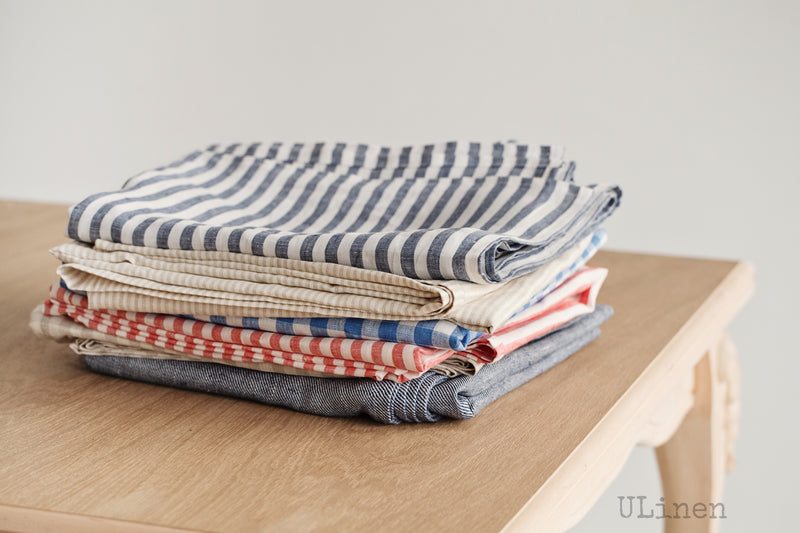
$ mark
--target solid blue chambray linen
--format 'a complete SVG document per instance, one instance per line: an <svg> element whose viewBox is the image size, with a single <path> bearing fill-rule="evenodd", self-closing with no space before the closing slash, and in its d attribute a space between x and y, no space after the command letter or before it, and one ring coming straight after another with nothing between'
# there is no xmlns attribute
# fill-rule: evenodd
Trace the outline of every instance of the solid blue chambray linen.
<svg viewBox="0 0 800 533"><path fill-rule="evenodd" d="M622 192L615 186L581 186L572 181L574 164L564 160L562 148L509 143L447 143L395 148L343 143L290 143L217 145L195 152L168 166L149 171L129 180L121 190L91 195L71 208L67 231L70 238L89 243L99 239L133 245L173 249L217 250L339 264L393 273L417 279L458 279L482 283L503 282L535 270L592 234L617 207Z"/></svg>
<svg viewBox="0 0 800 533"><path fill-rule="evenodd" d="M490 403L564 360L599 335L599 326L613 314L609 306L598 306L594 312L577 319L561 329L520 348L496 362L485 366L474 376L447 377L430 372L403 384L360 378L337 379L277 374L212 363L110 356L83 356L84 361L90 369L104 374L190 390L226 395L318 415L345 417L366 415L380 422L391 424L403 422L434 422L443 418L470 419Z"/></svg>

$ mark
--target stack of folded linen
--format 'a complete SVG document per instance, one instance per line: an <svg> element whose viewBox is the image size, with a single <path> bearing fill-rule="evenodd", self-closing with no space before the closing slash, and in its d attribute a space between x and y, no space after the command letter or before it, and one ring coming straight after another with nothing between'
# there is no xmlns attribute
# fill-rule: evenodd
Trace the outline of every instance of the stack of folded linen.
<svg viewBox="0 0 800 533"><path fill-rule="evenodd" d="M620 188L578 185L573 180L574 164L565 160L561 148L510 143L452 143L396 148L341 144L284 144L214 145L171 164L133 177L120 190L92 195L71 208L67 232L75 241L50 250L62 262L48 300L32 312L31 327L41 335L69 341L91 370L122 377L245 398L310 413L337 416L364 414L386 423L472 417L487 404L568 357L599 334L598 327L612 312L595 301L607 271L584 265L606 239L600 224L619 206Z"/></svg>

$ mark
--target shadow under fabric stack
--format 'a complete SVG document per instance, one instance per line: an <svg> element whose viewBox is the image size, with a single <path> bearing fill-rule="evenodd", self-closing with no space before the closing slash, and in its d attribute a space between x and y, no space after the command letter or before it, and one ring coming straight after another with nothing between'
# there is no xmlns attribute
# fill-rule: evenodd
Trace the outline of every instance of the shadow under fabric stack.
<svg viewBox="0 0 800 533"><path fill-rule="evenodd" d="M248 399L310 413L332 416L366 415L384 423L435 421L444 417L467 419L502 395L557 364L599 335L598 327L612 312L595 301L607 271L584 266L606 239L600 224L618 207L621 191L615 186L580 186L573 181L574 164L565 160L561 148L505 143L449 143L398 148L338 143L214 145L168 165L133 177L120 190L92 195L71 208L67 232L74 242L50 250L62 263L48 299L31 314L31 327L41 335L69 342L91 370L115 376Z"/></svg>

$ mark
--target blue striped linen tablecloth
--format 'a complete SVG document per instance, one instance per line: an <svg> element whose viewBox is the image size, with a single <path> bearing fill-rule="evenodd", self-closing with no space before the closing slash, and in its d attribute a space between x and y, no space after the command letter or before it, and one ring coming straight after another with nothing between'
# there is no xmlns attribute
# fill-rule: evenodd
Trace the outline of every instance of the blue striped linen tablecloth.
<svg viewBox="0 0 800 533"><path fill-rule="evenodd" d="M145 247L193 250L216 250L355 266L420 279L453 279L496 284L536 270L590 234L617 208L622 191L616 186L580 186L572 181L573 164L564 160L562 148L508 143L443 143L396 148L342 143L216 145L196 151L170 165L143 173L129 180L121 190L91 195L71 208L67 231L70 237L90 244L99 239Z"/></svg>
<svg viewBox="0 0 800 533"><path fill-rule="evenodd" d="M594 312L577 319L563 328L518 349L497 362L485 366L474 376L449 377L429 372L416 379L401 384L388 381L376 381L366 378L348 378L334 379L269 373L212 363L110 356L84 356L83 360L92 371L119 377L196 391L226 395L318 415L348 417L364 414L380 422L392 424L403 422L434 422L443 418L470 419L495 400L556 365L599 336L599 326L613 313L609 306L599 306Z"/></svg>

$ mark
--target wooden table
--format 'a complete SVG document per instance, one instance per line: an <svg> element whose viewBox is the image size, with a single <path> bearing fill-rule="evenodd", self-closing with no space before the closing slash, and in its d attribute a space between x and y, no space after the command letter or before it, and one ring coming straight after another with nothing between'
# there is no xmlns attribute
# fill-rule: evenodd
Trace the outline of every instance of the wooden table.
<svg viewBox="0 0 800 533"><path fill-rule="evenodd" d="M497 531L562 531L580 520L620 469L635 444L656 445L668 509L670 502L720 502L723 472L729 466L738 410L738 377L734 349L723 331L752 290L751 268L745 263L601 251L593 262L611 270L599 300L615 307L616 315L602 327L601 337L560 365L491 404L473 420L386 427L365 419L330 419L244 401L115 379L90 373L65 345L34 337L26 327L30 310L45 297L57 263L46 250L64 239L65 207L2 202L2 359L0 385L0 529L15 531L164 531L183 529L219 531L294 530ZM664 520L667 531L711 531L719 519Z"/></svg>

